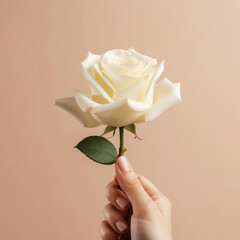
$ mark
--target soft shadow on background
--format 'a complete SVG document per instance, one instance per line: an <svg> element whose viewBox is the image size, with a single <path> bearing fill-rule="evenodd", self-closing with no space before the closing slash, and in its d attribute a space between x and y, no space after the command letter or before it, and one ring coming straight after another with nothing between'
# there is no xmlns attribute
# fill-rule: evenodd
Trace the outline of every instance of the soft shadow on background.
<svg viewBox="0 0 240 240"><path fill-rule="evenodd" d="M93 129L86 129L76 120L53 104L55 98L72 96L74 89L89 91L89 87L82 77L80 63L86 57L88 50L99 55L110 49L134 47L140 53L154 57L160 60L165 59L165 71L163 75L173 82L181 82L182 102L152 122L137 125L138 134L144 141L135 140L132 134L126 134L127 156L136 170L152 180L172 201L173 211L173 229L174 239L185 240L200 240L204 239L233 240L240 239L239 223L240 219L240 148L240 106L240 68L239 63L240 49L239 18L240 4L238 0L221 1L213 0L181 1L127 0L115 1L109 0L95 1L71 0L67 1L59 0L25 0L17 1L1 0L0 7L0 147L0 239L8 240L99 239L98 226L103 217L102 210L106 203L105 186L114 176L114 166L102 166L90 161L73 147L84 137L103 132L104 126ZM112 139L118 148L118 135Z"/></svg>

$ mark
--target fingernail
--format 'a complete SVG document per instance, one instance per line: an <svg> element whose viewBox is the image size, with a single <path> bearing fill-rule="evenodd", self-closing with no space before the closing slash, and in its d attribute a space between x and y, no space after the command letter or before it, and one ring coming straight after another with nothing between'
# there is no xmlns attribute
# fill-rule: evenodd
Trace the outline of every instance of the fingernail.
<svg viewBox="0 0 240 240"><path fill-rule="evenodd" d="M122 232L126 230L127 229L127 225L123 222L122 221L118 221L117 223L116 221L116 226L120 232Z"/></svg>
<svg viewBox="0 0 240 240"><path fill-rule="evenodd" d="M118 197L116 200L116 202L120 208L124 209L127 205L128 204L127 200L121 197Z"/></svg>
<svg viewBox="0 0 240 240"><path fill-rule="evenodd" d="M120 156L118 160L118 165L121 171L124 172L129 172L130 170L130 166L126 157L124 156Z"/></svg>

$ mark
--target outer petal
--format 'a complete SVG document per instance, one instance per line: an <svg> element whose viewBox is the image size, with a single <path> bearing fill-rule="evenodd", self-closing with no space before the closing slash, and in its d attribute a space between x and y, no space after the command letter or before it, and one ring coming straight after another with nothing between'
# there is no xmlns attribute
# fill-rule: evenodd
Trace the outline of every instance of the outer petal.
<svg viewBox="0 0 240 240"><path fill-rule="evenodd" d="M106 99L104 98L101 99L101 97L97 98L97 97L95 98L99 101L98 102L94 101L90 96L88 96L81 92L75 90L74 93L75 99L78 106L82 111L90 114L97 122L102 123L103 123L93 112L93 110L99 106L101 106L107 104L108 102L106 104ZM99 102L101 103L98 103Z"/></svg>
<svg viewBox="0 0 240 240"><path fill-rule="evenodd" d="M90 83L91 87L95 90L94 93L99 95L105 98L110 102L113 100L110 97L94 78L95 74L95 70L93 66L95 64L99 63L101 56L102 55L96 55L89 52L87 57L82 63L82 70L84 78Z"/></svg>
<svg viewBox="0 0 240 240"><path fill-rule="evenodd" d="M79 108L84 112L89 112L91 111L99 105L99 104L91 99L86 95L83 93L79 91L75 90L74 93L74 97L75 95L76 102Z"/></svg>
<svg viewBox="0 0 240 240"><path fill-rule="evenodd" d="M166 78L165 78L157 84L156 85L154 89L154 102L151 108L144 113L140 118L135 121L135 123L150 121L154 119L167 110L175 105L181 101L180 87L180 83L173 83Z"/></svg>
<svg viewBox="0 0 240 240"><path fill-rule="evenodd" d="M78 106L74 97L67 97L69 98L56 99L55 102L56 105L62 108L71 114L81 122L84 126L89 128L98 126L102 123L100 123L93 118L90 114L91 113L86 113L81 110Z"/></svg>
<svg viewBox="0 0 240 240"><path fill-rule="evenodd" d="M150 106L145 103L137 102L130 99L123 99L123 100L116 102L99 106L93 110L93 113L98 117L100 121L107 125L118 127L127 125L132 123L142 115Z"/></svg>

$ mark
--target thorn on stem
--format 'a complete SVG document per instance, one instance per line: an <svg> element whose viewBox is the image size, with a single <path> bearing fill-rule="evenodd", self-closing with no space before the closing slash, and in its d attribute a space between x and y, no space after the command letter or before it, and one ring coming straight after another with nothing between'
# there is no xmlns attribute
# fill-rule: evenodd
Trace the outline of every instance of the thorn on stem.
<svg viewBox="0 0 240 240"><path fill-rule="evenodd" d="M136 135L135 134L135 139L138 138L136 139L142 140L142 138L141 138Z"/></svg>

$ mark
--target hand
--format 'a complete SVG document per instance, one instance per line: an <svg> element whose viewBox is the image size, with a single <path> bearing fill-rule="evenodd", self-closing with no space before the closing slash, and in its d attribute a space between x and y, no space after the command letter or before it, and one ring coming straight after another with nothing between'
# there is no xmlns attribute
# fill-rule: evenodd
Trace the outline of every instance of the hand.
<svg viewBox="0 0 240 240"><path fill-rule="evenodd" d="M109 183L107 187L107 197L110 203L105 206L104 213L105 219L100 225L100 233L103 240L113 240L117 239L126 240L172 240L171 227L171 206L170 202L151 182L141 175L135 174L131 166L125 156L121 156L116 161L115 167L116 175L115 180Z"/></svg>

